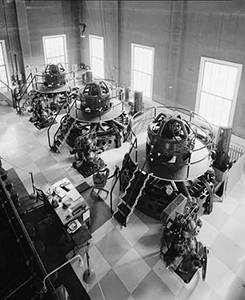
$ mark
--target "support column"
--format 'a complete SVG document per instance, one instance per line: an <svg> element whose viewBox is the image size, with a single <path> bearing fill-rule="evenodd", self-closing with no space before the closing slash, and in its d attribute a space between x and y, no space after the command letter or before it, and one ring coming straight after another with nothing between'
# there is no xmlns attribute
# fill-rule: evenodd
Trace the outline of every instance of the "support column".
<svg viewBox="0 0 245 300"><path fill-rule="evenodd" d="M21 0L15 0L16 10L17 20L19 35L21 50L23 62L23 71L26 77L30 74L25 74L26 66L33 66L31 47L29 30L27 17L26 10L25 1ZM17 57L18 62L20 68L20 59L21 58Z"/></svg>

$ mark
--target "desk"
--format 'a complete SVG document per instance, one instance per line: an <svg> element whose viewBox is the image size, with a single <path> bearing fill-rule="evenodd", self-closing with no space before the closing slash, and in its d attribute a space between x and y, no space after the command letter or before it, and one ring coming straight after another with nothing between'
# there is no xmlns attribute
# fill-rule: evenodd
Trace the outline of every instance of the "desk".
<svg viewBox="0 0 245 300"><path fill-rule="evenodd" d="M68 178L64 178L46 188L44 191L47 196L49 202L54 209L59 218L64 226L81 216L82 218L82 222L87 223L90 219L90 208L85 200L76 189L72 183L70 182Z"/></svg>

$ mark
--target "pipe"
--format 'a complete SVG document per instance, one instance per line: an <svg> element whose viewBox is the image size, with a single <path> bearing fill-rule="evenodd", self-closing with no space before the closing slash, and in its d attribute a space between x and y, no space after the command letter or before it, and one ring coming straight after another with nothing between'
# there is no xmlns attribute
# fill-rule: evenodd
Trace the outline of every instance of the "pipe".
<svg viewBox="0 0 245 300"><path fill-rule="evenodd" d="M45 276L43 280L43 290L46 294L47 290L47 287L45 282L47 278L63 267L69 263L76 259L79 259L80 260L80 264L82 267L83 263L83 260L81 256L82 255L77 255L73 257L55 269Z"/></svg>

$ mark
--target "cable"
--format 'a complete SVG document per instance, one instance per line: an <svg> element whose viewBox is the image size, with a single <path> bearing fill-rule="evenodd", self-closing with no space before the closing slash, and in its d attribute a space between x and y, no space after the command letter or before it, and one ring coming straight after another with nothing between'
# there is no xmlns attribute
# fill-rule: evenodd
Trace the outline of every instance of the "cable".
<svg viewBox="0 0 245 300"><path fill-rule="evenodd" d="M31 172L30 172L21 168L16 166L5 159L1 156L0 155L0 159L1 159L15 168L19 169L20 170L29 174L33 173Z"/></svg>

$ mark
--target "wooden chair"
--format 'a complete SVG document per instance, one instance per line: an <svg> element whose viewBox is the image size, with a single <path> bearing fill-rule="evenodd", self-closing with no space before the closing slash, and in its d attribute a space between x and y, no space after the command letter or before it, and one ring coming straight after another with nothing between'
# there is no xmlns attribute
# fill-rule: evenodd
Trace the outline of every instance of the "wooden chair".
<svg viewBox="0 0 245 300"><path fill-rule="evenodd" d="M44 208L44 212L46 213L48 209L48 199L47 197L42 189L39 189L34 186L35 191L37 196L36 198L36 202L40 202L39 201L43 202Z"/></svg>
<svg viewBox="0 0 245 300"><path fill-rule="evenodd" d="M104 188L107 182L107 180L109 176L109 170L108 168L104 168L104 169L99 170L93 174L93 184L92 191L96 189L98 190L97 193L98 196L100 192L103 191L106 193L106 197L108 196L109 192L108 190Z"/></svg>

